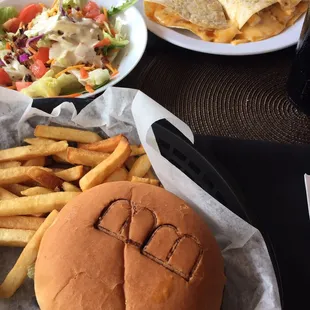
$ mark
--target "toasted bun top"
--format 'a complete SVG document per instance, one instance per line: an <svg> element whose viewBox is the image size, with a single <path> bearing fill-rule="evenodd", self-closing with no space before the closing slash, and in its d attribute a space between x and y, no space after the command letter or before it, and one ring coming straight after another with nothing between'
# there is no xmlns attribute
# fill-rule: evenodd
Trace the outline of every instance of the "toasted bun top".
<svg viewBox="0 0 310 310"><path fill-rule="evenodd" d="M161 188L149 185L125 182L115 182L98 186L80 195L65 206L54 223L44 235L40 248L35 268L35 291L41 310L99 310L119 310L123 309L138 310L207 310L220 309L225 280L223 261L220 251L215 239L205 223L185 202Z"/></svg>

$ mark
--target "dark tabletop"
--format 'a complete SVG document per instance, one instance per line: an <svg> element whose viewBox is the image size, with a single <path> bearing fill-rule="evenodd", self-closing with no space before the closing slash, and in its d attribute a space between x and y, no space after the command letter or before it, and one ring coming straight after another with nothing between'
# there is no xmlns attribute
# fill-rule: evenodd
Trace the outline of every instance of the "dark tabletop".
<svg viewBox="0 0 310 310"><path fill-rule="evenodd" d="M162 40L149 33L149 40L147 49L139 64L128 77L117 86L137 88L144 92L187 123L196 134L230 137L242 139L273 141L279 142L305 144L310 143L310 118L298 110L292 105L287 97L285 89L287 78L294 55L295 47L272 53L262 55L233 57L212 55L194 52L180 48Z"/></svg>

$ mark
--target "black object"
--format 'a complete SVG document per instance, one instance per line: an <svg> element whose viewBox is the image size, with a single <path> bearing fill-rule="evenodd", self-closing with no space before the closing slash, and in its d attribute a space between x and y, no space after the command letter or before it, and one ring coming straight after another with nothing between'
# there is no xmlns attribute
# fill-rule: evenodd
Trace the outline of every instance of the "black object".
<svg viewBox="0 0 310 310"><path fill-rule="evenodd" d="M297 48L296 55L289 78L288 83L288 93L291 100L297 107L301 109L305 112L310 115L310 6L306 15L301 34Z"/></svg>
<svg viewBox="0 0 310 310"><path fill-rule="evenodd" d="M206 136L195 136L195 145L198 151L207 156L211 152L218 162L232 175L242 191L246 201L246 209L249 214L254 215L255 225L263 234L267 232L275 251L281 276L283 291L283 309L306 309L309 303L310 253L310 224L304 182L304 173L310 174L310 146L291 145L257 141L248 141Z"/></svg>
<svg viewBox="0 0 310 310"><path fill-rule="evenodd" d="M259 227L259 222L254 211L246 207L245 201L242 193L233 179L226 169L216 158L213 148L208 149L204 149L204 156L198 152L192 143L179 131L166 120L162 120L153 124L152 128L158 144L161 154L171 163L183 172L192 180L212 196L236 214L254 226ZM278 284L281 302L283 305L283 292L281 276L274 247L267 230L261 231L265 240L274 268Z"/></svg>
<svg viewBox="0 0 310 310"><path fill-rule="evenodd" d="M232 187L233 181L226 171L224 174L224 168L219 166L215 159L209 153L207 158L203 157L193 146L191 142L187 140L187 138L166 120L160 120L152 126L161 154L169 161L203 189L209 193L209 194L242 218L250 223L252 218L247 213L243 203L240 199L242 196L240 192L237 192L237 186Z"/></svg>
<svg viewBox="0 0 310 310"><path fill-rule="evenodd" d="M95 99L93 98L44 98L40 98L38 99L34 99L32 106L48 113L51 113L53 109L60 105L62 103L67 101L73 103L78 113L84 108L92 101Z"/></svg>

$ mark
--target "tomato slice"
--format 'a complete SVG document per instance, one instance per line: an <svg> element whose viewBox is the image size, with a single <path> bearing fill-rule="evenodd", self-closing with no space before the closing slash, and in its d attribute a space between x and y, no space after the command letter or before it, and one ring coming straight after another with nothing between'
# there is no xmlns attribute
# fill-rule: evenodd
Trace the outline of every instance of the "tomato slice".
<svg viewBox="0 0 310 310"><path fill-rule="evenodd" d="M32 83L33 82L16 82L15 84L17 91L20 91L25 88L29 87Z"/></svg>
<svg viewBox="0 0 310 310"><path fill-rule="evenodd" d="M100 8L95 2L91 1L83 8L83 12L85 16L85 17L90 18L94 18L101 14L100 9Z"/></svg>
<svg viewBox="0 0 310 310"><path fill-rule="evenodd" d="M82 79L87 79L89 76L88 72L83 68L80 69L80 74Z"/></svg>
<svg viewBox="0 0 310 310"><path fill-rule="evenodd" d="M5 30L8 32L16 33L19 28L19 26L21 22L19 18L11 18L13 19L10 19L6 22L3 24L4 31Z"/></svg>
<svg viewBox="0 0 310 310"><path fill-rule="evenodd" d="M102 23L107 22L107 19L105 15L104 14L100 14L93 19L99 24L104 24Z"/></svg>
<svg viewBox="0 0 310 310"><path fill-rule="evenodd" d="M27 6L20 12L19 17L20 21L26 24L30 23L36 16L37 14L41 13L43 9L41 5L37 4L31 4Z"/></svg>
<svg viewBox="0 0 310 310"><path fill-rule="evenodd" d="M30 68L33 73L34 74L36 78L40 78L45 75L45 74L48 70L47 69L42 61L42 60L37 59L34 63Z"/></svg>
<svg viewBox="0 0 310 310"><path fill-rule="evenodd" d="M44 63L46 63L49 59L49 50L51 50L47 47L40 47L38 51L33 57L34 60L40 60Z"/></svg>
<svg viewBox="0 0 310 310"><path fill-rule="evenodd" d="M109 38L104 38L104 39L98 42L94 47L95 48L99 47L98 48L111 45L111 42Z"/></svg>
<svg viewBox="0 0 310 310"><path fill-rule="evenodd" d="M5 86L11 85L12 82L10 77L3 68L0 68L0 85Z"/></svg>

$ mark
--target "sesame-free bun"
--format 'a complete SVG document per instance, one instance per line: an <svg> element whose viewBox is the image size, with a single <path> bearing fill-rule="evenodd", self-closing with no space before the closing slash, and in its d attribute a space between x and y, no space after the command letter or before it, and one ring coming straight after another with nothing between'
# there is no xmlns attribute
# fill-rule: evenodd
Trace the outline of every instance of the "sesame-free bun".
<svg viewBox="0 0 310 310"><path fill-rule="evenodd" d="M41 310L204 310L220 310L225 281L223 259L216 241L205 222L181 199L161 188L150 185L126 182L114 182L100 185L78 196L65 206L54 223L43 237L35 267L35 292Z"/></svg>

